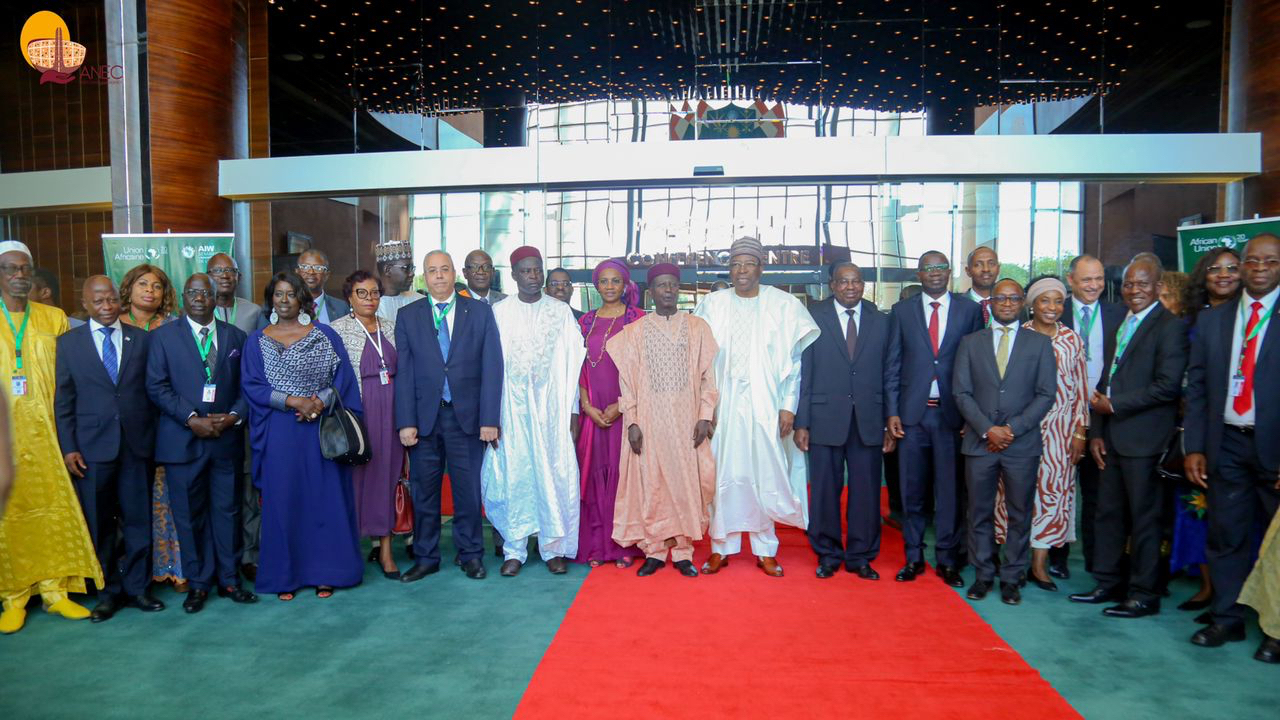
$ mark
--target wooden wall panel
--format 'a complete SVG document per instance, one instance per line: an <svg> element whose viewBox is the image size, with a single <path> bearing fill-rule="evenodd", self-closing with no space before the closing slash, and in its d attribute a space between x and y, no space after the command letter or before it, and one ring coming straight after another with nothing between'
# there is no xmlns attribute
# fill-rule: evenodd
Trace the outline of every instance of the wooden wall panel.
<svg viewBox="0 0 1280 720"><path fill-rule="evenodd" d="M248 7L249 66L248 90L249 98L249 156L255 158L270 157L270 91L268 34L269 26L269 6L261 0L250 0ZM271 276L272 258L276 251L272 227L272 210L270 202L252 202L250 206L250 235L253 275L250 279L253 288L263 288Z"/></svg>
<svg viewBox="0 0 1280 720"><path fill-rule="evenodd" d="M1265 217L1280 215L1280 64L1275 59L1280 56L1280 36L1275 32L1280 26L1280 0L1252 0L1244 5L1249 15L1247 20L1248 34L1247 42L1249 67L1244 91L1247 95L1245 130L1249 132L1261 132L1263 148L1263 174L1244 181L1244 218L1252 217L1255 212Z"/></svg>

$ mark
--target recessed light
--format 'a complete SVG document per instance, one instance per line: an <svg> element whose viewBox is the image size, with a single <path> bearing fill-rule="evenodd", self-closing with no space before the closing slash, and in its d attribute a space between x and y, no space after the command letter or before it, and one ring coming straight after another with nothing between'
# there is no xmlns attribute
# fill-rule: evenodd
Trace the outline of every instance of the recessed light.
<svg viewBox="0 0 1280 720"><path fill-rule="evenodd" d="M304 60L304 56L298 53L294 52L282 54L283 59L293 62L299 62Z"/></svg>

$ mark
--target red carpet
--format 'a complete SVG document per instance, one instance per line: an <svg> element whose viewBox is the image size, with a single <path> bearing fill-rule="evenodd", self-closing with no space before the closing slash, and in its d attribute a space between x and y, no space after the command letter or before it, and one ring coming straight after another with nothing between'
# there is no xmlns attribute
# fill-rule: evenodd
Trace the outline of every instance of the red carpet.
<svg viewBox="0 0 1280 720"><path fill-rule="evenodd" d="M892 580L904 559L899 532L885 528L880 558L873 564L883 577L879 582L864 581L842 571L828 581L814 578L815 560L801 531L784 530L779 560L788 575L771 579L758 570L750 553L740 554L719 575L685 579L669 567L646 579L608 565L594 570L588 576L530 683L516 713L517 718L607 717L645 719L897 717L904 718L1079 718L1078 714L952 590L931 574L907 584ZM704 544L694 556L699 566L710 551ZM983 602L999 602L998 590Z"/></svg>

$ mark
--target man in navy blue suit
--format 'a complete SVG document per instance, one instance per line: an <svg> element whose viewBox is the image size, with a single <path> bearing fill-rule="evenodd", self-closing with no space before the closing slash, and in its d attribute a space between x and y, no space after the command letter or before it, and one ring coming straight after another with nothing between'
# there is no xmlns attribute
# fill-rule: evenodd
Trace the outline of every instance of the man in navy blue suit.
<svg viewBox="0 0 1280 720"><path fill-rule="evenodd" d="M240 515L243 475L243 424L248 415L247 403L241 394L240 367L246 336L241 329L214 318L215 288L209 276L199 272L186 280L183 295L187 317L160 327L152 335L147 374L147 392L161 411L156 434L156 461L165 465L172 512L183 556L183 567L191 588L182 606L188 614L202 611L216 577L218 595L240 603L255 603L258 597L239 586L238 563L241 539Z"/></svg>
<svg viewBox="0 0 1280 720"><path fill-rule="evenodd" d="M921 295L896 303L892 309L886 383L888 430L899 443L900 479L904 509L903 532L907 563L894 579L909 582L924 572L924 534L928 518L924 514L925 493L932 482L934 492L935 560L937 575L954 588L965 585L958 571L960 531L959 489L957 479L958 439L963 420L954 400L951 386L955 356L962 337L983 328L980 306L965 296L947 291L951 269L947 257L939 251L928 251L919 258L917 277L923 289Z"/></svg>
<svg viewBox="0 0 1280 720"><path fill-rule="evenodd" d="M871 566L880 548L880 494L882 453L891 451L895 440L885 431L884 386L890 320L863 297L864 283L859 266L845 261L830 266L831 297L810 307L810 312L822 335L803 352L800 396L795 423L795 444L809 454L810 504L809 541L820 562L816 572L818 578L831 578L841 565L862 579L879 580L879 575ZM847 471L849 491L846 511L847 533L842 542L840 501Z"/></svg>
<svg viewBox="0 0 1280 720"><path fill-rule="evenodd" d="M99 275L86 279L81 301L90 321L57 338L55 411L59 442L107 581L90 619L95 623L107 620L124 607L135 607L145 612L164 610L164 604L149 595L152 521L151 478L147 469L153 452L155 428L154 410L147 397L145 385L149 333L119 322L120 298L110 279ZM123 552L116 542L118 515L123 539Z"/></svg>
<svg viewBox="0 0 1280 720"><path fill-rule="evenodd" d="M503 363L498 332L490 305L455 293L456 272L451 257L443 251L433 251L424 258L423 268L429 299L402 307L397 319L396 340L399 362L395 390L395 421L402 444L410 449L410 476L415 516L413 553L416 563L400 580L412 583L440 570L441 488L444 469L448 466L454 505L453 538L462 569L470 579L484 579L480 474L485 444L498 442Z"/></svg>
<svg viewBox="0 0 1280 720"><path fill-rule="evenodd" d="M1207 648L1245 639L1246 610L1236 599L1250 571L1251 533L1255 516L1273 517L1280 502L1280 396L1280 327L1272 319L1280 292L1280 237L1263 233L1251 239L1244 252L1242 280L1245 290L1238 303L1226 303L1200 313L1191 353L1186 390L1187 410L1184 422L1185 469L1189 480L1207 489L1209 508L1208 562L1214 587L1211 624L1193 635L1190 642ZM1265 636L1254 657L1263 662L1280 663L1280 638Z"/></svg>

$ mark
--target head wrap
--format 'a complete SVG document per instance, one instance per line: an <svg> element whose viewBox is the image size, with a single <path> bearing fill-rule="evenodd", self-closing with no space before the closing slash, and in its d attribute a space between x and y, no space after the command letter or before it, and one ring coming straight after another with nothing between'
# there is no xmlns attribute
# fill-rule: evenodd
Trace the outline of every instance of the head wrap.
<svg viewBox="0 0 1280 720"><path fill-rule="evenodd" d="M412 247L410 242L404 241L391 242L383 243L374 246L375 261L379 263L390 261L412 259Z"/></svg>
<svg viewBox="0 0 1280 720"><path fill-rule="evenodd" d="M621 299L626 306L636 306L639 301L639 289L631 278L629 268L623 260L616 258L610 258L599 263L594 270L592 276L593 285L598 285L601 273L607 269L613 269L618 271L623 279L624 289Z"/></svg>
<svg viewBox="0 0 1280 720"><path fill-rule="evenodd" d="M658 276L665 275L674 275L679 281L680 275L680 268L674 264L668 263L659 263L649 268L646 279L648 285L652 286Z"/></svg>
<svg viewBox="0 0 1280 720"><path fill-rule="evenodd" d="M732 244L730 250L730 258L739 255L748 255L754 257L763 265L766 263L766 255L759 239L752 237L743 237L735 240Z"/></svg>
<svg viewBox="0 0 1280 720"><path fill-rule="evenodd" d="M32 255L27 245L18 241L4 241L0 243L0 255L10 252L19 252L26 255L29 259L33 259Z"/></svg>
<svg viewBox="0 0 1280 720"><path fill-rule="evenodd" d="M1026 304L1031 305L1038 296L1046 292L1055 290L1061 293L1065 300L1068 294L1065 285L1059 280L1055 278L1042 278L1031 285L1026 291Z"/></svg>
<svg viewBox="0 0 1280 720"><path fill-rule="evenodd" d="M540 252L537 248L530 246L521 246L512 252L510 256L510 263L513 268L519 262L524 259L532 257L537 258L541 261L542 257Z"/></svg>

